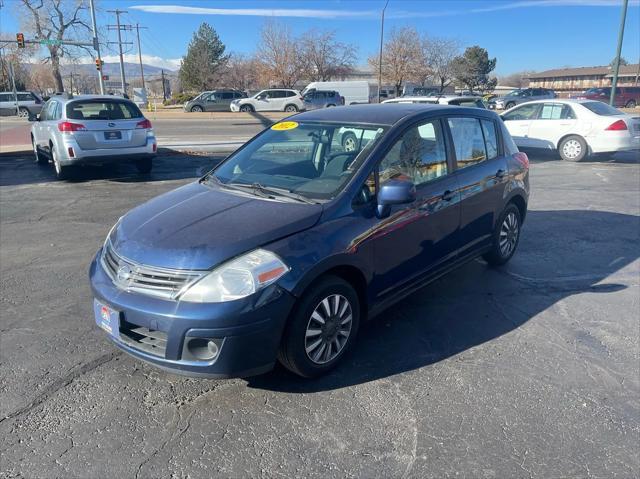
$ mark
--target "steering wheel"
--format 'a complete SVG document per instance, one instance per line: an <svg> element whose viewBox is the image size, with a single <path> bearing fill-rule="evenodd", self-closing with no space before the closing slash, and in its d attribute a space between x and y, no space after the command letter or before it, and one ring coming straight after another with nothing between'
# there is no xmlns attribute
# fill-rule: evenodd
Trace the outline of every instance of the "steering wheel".
<svg viewBox="0 0 640 479"><path fill-rule="evenodd" d="M359 153L356 151L352 151L348 152L344 151L343 152L339 152L333 153L325 157L325 160L327 164L334 160L336 158L340 156L356 157L355 156Z"/></svg>

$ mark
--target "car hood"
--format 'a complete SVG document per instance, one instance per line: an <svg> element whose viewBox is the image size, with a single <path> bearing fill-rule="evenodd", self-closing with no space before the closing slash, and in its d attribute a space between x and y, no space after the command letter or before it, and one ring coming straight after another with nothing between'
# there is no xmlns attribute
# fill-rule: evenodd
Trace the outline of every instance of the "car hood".
<svg viewBox="0 0 640 479"><path fill-rule="evenodd" d="M150 200L125 215L111 236L112 245L119 255L144 265L178 269L209 269L235 256L312 227L318 220L322 212L322 205L270 201L242 195L197 183L193 183Z"/></svg>

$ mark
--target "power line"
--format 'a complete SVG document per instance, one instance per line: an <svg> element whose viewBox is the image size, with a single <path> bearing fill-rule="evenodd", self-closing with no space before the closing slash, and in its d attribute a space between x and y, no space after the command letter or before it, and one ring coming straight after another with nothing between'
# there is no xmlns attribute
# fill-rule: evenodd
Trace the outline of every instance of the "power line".
<svg viewBox="0 0 640 479"><path fill-rule="evenodd" d="M122 39L121 32L124 30L130 30L134 27L131 25L121 25L120 20L120 15L128 12L126 11L117 9L115 10L108 10L109 13L114 13L116 16L116 25L107 25L108 30L117 30L119 52L120 66L121 86L123 94L126 94L126 83L124 65L122 44L133 44L130 42L123 42Z"/></svg>
<svg viewBox="0 0 640 479"><path fill-rule="evenodd" d="M144 74L144 70L143 66L141 49L140 44L140 28L144 29L148 27L141 27L137 22L135 26L136 27L137 41L139 60L141 77L142 79L142 87L145 92L146 88Z"/></svg>

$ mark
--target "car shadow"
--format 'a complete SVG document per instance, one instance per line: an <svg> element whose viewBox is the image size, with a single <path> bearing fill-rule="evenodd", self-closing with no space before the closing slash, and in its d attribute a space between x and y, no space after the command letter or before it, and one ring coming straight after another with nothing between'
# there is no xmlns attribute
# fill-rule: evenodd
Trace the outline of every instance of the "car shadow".
<svg viewBox="0 0 640 479"><path fill-rule="evenodd" d="M610 153L606 153L591 155L577 164L609 163L626 164L640 164L640 151L623 151L625 152ZM519 149L527 154L532 163L542 163L552 161L563 161L556 150L535 149L527 148L521 148Z"/></svg>
<svg viewBox="0 0 640 479"><path fill-rule="evenodd" d="M423 368L451 358L464 363L473 348L511 333L560 301L574 295L585 293L610 294L627 288L625 284L637 280L638 271L625 269L639 257L640 217L600 211L569 210L565 211L529 211L519 249L509 264L497 269L490 268L481 260L474 261L454 271L412 295L370 322L361 325L358 340L342 364L326 376L311 380L302 379L277 366L271 373L247 379L249 387L267 390L304 393L339 389ZM559 311L557 321L570 321L570 313ZM616 277L608 280L615 273Z"/></svg>
<svg viewBox="0 0 640 479"><path fill-rule="evenodd" d="M154 160L153 170L147 174L140 174L133 163L123 163L107 165L72 167L69 172L67 180L62 181L56 179L52 164L39 165L34 161L32 152L5 154L0 154L0 186L24 185L54 182L69 183L78 183L95 180L103 180L127 183L161 181L187 179L194 179L199 177L222 161L228 155L223 153L201 154L166 151L157 156Z"/></svg>

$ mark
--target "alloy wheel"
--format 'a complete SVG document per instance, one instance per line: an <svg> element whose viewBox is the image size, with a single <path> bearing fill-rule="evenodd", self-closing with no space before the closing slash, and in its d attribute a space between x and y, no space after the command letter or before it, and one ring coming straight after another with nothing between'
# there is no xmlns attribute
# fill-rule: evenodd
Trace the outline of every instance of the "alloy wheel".
<svg viewBox="0 0 640 479"><path fill-rule="evenodd" d="M579 141L574 139L570 139L563 144L562 149L563 153L567 158L572 159L578 158L582 152L582 146Z"/></svg>
<svg viewBox="0 0 640 479"><path fill-rule="evenodd" d="M351 333L353 316L352 308L347 298L339 294L333 294L322 300L315 308L308 322L305 334L305 349L308 358L315 364L325 364L337 357L342 351L347 343Z"/></svg>
<svg viewBox="0 0 640 479"><path fill-rule="evenodd" d="M346 153L347 152L352 152L356 150L356 141L355 137L351 136L349 136L344 140L343 147Z"/></svg>
<svg viewBox="0 0 640 479"><path fill-rule="evenodd" d="M502 223L500 231L499 242L500 252L502 256L506 258L514 251L518 241L519 229L518 218L514 212L509 212Z"/></svg>
<svg viewBox="0 0 640 479"><path fill-rule="evenodd" d="M24 108L20 108L18 112L18 117L21 118L26 118L29 116L29 112L28 110Z"/></svg>

